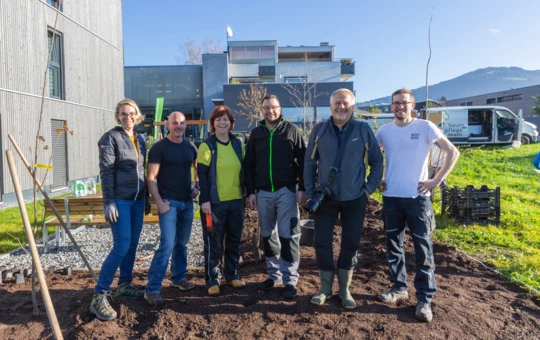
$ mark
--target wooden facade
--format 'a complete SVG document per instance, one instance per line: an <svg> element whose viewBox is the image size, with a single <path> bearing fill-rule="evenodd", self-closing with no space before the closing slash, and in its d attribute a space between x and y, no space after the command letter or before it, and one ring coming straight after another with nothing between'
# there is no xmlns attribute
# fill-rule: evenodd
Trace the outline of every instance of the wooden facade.
<svg viewBox="0 0 540 340"><path fill-rule="evenodd" d="M52 121L61 120L68 122L67 147L68 181L99 175L97 141L103 133L116 125L113 111L116 103L124 97L122 26L122 0L104 0L88 1L64 0L57 21L55 31L61 34L62 80L62 95L59 100L49 96L49 79L44 77L48 66L48 32L54 29L58 11L43 0L0 0L0 115L2 159L1 182L4 194L13 193L13 188L4 150L12 148L7 134L12 134L29 161L33 162L35 141L39 123L42 93L45 94L40 132L46 141L40 142L38 163L48 164L51 157L51 151L58 137L51 128ZM32 180L16 156L23 191L32 188ZM45 184L51 186L53 176L48 174ZM41 178L45 170L39 170Z"/></svg>

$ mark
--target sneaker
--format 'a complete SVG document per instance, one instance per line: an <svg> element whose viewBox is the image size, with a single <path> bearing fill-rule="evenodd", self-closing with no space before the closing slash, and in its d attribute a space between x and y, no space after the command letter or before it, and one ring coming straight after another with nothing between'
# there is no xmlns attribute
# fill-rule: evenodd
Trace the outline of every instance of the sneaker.
<svg viewBox="0 0 540 340"><path fill-rule="evenodd" d="M227 282L228 285L236 289L242 289L246 287L246 283L240 280L234 280Z"/></svg>
<svg viewBox="0 0 540 340"><path fill-rule="evenodd" d="M188 291L193 289L194 287L195 289L195 285L185 280L182 281L177 283L171 283L171 286L179 289L182 291Z"/></svg>
<svg viewBox="0 0 540 340"><path fill-rule="evenodd" d="M417 319L423 322L428 322L428 323L432 321L433 316L431 308L431 304L426 302L419 302L416 308L415 315Z"/></svg>
<svg viewBox="0 0 540 340"><path fill-rule="evenodd" d="M144 291L136 288L132 286L129 282L124 282L120 284L119 284L116 290L115 295L117 297L125 297L131 299L138 299L144 296Z"/></svg>
<svg viewBox="0 0 540 340"><path fill-rule="evenodd" d="M285 288L283 292L283 296L290 299L298 297L297 296L297 291L296 287L290 284L286 284L288 285L285 285Z"/></svg>
<svg viewBox="0 0 540 340"><path fill-rule="evenodd" d="M409 298L408 292L409 291L401 289L393 288L391 290L378 295L378 299L381 301L385 303L395 303L400 300L404 300Z"/></svg>
<svg viewBox="0 0 540 340"><path fill-rule="evenodd" d="M101 293L94 293L90 307L91 313L95 314L97 318L103 321L107 321L111 320L116 319L117 313L110 305L107 298L111 293L104 291Z"/></svg>
<svg viewBox="0 0 540 340"><path fill-rule="evenodd" d="M261 283L259 285L260 290L264 291L268 291L272 290L275 286L281 283L281 280L273 280L269 278L268 279Z"/></svg>
<svg viewBox="0 0 540 340"><path fill-rule="evenodd" d="M219 285L212 285L214 286L210 286L207 291L208 295L212 296L216 296L220 294L220 292Z"/></svg>
<svg viewBox="0 0 540 340"><path fill-rule="evenodd" d="M155 294L152 294L144 293L144 299L150 304L154 306L158 306L163 304L164 302L159 293Z"/></svg>

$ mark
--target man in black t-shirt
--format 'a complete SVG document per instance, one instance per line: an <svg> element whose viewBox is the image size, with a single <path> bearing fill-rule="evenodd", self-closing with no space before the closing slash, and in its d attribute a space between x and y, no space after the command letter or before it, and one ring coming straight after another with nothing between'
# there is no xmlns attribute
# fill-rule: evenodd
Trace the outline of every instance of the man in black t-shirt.
<svg viewBox="0 0 540 340"><path fill-rule="evenodd" d="M149 151L147 185L158 206L161 235L159 247L154 256L148 274L148 281L144 297L151 304L158 305L163 303L160 293L168 265L168 261L172 253L171 268L171 286L176 287L184 292L195 287L185 279L187 264L187 244L190 237L193 219L193 200L198 194L198 180L194 171L195 180L192 185L191 176L191 166L196 169L197 149L193 143L183 138L186 125L185 116L179 112L174 112L169 115L166 125L170 130L170 134L164 139L155 143Z"/></svg>

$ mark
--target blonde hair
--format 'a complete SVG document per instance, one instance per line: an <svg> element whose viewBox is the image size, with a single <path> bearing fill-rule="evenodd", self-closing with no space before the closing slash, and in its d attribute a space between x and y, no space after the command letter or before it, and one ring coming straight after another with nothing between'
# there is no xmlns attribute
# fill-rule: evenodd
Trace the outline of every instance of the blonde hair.
<svg viewBox="0 0 540 340"><path fill-rule="evenodd" d="M119 125L121 122L119 118L120 112L120 108L126 105L130 106L135 109L136 115L134 120L136 125L140 123L144 120L144 116L142 115L138 106L135 102L135 101L131 99L126 98L122 100L116 105L115 114L115 119Z"/></svg>

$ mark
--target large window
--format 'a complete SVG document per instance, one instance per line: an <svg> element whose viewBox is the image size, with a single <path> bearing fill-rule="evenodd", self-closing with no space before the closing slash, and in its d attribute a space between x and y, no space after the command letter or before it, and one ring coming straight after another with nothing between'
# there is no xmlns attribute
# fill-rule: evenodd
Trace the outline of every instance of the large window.
<svg viewBox="0 0 540 340"><path fill-rule="evenodd" d="M274 46L248 46L244 47L230 47L230 60L252 60L271 59L275 59L274 50Z"/></svg>
<svg viewBox="0 0 540 340"><path fill-rule="evenodd" d="M52 51L50 58L49 69L49 91L50 97L60 99L64 99L63 72L63 55L62 36L57 32L50 30L48 33L48 52Z"/></svg>

